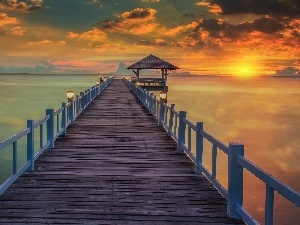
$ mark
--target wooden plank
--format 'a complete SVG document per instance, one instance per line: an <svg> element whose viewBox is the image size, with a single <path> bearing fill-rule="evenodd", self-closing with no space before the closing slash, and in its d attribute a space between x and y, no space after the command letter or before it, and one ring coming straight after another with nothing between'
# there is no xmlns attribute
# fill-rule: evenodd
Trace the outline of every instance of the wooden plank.
<svg viewBox="0 0 300 225"><path fill-rule="evenodd" d="M0 224L167 224L245 224L240 220L229 219L226 215L226 202L218 192L204 176L194 174L194 164L183 154L176 150L177 144L170 138L162 127L158 127L152 116L140 105L121 80L114 80L101 96L95 99L92 103L67 131L67 135L56 140L54 149L45 151L35 163L35 168L34 172L23 174L0 198Z"/></svg>

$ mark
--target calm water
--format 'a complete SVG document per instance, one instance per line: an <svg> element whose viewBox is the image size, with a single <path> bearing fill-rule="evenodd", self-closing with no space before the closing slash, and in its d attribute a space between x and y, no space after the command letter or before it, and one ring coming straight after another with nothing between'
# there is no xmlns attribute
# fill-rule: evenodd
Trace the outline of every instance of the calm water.
<svg viewBox="0 0 300 225"><path fill-rule="evenodd" d="M188 112L187 117L191 122L203 121L205 130L226 144L230 142L240 142L244 144L246 157L294 189L300 192L300 167L299 163L300 157L300 78L264 77L259 77L251 79L244 79L232 77L181 76L169 76L169 83L168 104L175 103L178 111L183 110ZM76 94L94 85L98 75L67 76L57 75L0 75L0 141L25 128L27 118L36 120L44 116L46 108L59 108L62 101L66 100L66 91L71 88ZM263 224L265 187L263 183L253 176L245 171L245 181L244 204L248 211ZM275 194L275 224L298 224L300 217L300 210L280 196ZM218 178L226 188L227 187L226 166L226 157L222 154L218 154ZM8 163L10 157L7 149L0 156L1 179L11 172L11 168ZM205 148L204 164L210 168L210 152L211 146L206 143Z"/></svg>

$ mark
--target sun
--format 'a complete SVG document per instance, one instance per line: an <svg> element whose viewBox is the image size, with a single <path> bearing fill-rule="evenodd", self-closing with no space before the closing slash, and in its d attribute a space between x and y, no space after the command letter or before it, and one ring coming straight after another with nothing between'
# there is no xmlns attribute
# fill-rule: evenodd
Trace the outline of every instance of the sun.
<svg viewBox="0 0 300 225"><path fill-rule="evenodd" d="M235 76L246 78L255 76L257 72L255 65L251 63L247 62L241 62L233 64L231 69L231 73Z"/></svg>

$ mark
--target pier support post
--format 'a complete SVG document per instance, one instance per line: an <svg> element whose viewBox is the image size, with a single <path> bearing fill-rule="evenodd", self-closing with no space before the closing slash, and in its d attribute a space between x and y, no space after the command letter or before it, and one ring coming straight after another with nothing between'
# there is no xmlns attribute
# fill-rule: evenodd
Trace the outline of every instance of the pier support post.
<svg viewBox="0 0 300 225"><path fill-rule="evenodd" d="M31 130L30 131L27 135L27 161L31 162L30 163L30 165L27 170L28 171L33 171L34 169L34 121L32 120L27 120L27 128Z"/></svg>
<svg viewBox="0 0 300 225"><path fill-rule="evenodd" d="M47 109L46 111L46 115L50 117L47 122L47 140L49 143L49 145L47 149L51 149L54 148L54 110L52 109Z"/></svg>
<svg viewBox="0 0 300 225"><path fill-rule="evenodd" d="M244 145L243 145L239 143L229 143L228 165L228 194L227 211L227 215L231 218L239 219L242 217L236 212L235 207L236 203L242 206L243 200L243 168L239 163L238 164L236 159L238 155L244 156Z"/></svg>
<svg viewBox="0 0 300 225"><path fill-rule="evenodd" d="M187 112L183 111L179 111L179 119L178 117L179 121L178 134L178 143L177 148L180 152L184 152L184 149L182 148L182 144L185 144L185 135L186 125L183 120L183 119L187 117L186 116Z"/></svg>
<svg viewBox="0 0 300 225"><path fill-rule="evenodd" d="M196 158L195 173L198 174L202 174L202 172L200 168L199 169L199 164L202 164L203 150L203 137L200 132L203 130L203 122L197 122L196 125Z"/></svg>

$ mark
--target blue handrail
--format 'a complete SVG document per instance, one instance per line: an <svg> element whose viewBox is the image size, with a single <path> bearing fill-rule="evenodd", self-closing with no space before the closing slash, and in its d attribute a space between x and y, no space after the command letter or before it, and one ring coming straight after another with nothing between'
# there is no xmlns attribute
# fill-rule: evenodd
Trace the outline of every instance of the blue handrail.
<svg viewBox="0 0 300 225"><path fill-rule="evenodd" d="M124 77L123 80L129 88L137 97L141 102L157 120L159 126L163 126L171 137L177 142L177 149L182 152L185 152L190 159L195 163L195 172L198 174L204 174L207 178L217 189L227 201L227 213L230 218L243 219L248 225L255 225L259 224L247 211L243 206L243 169L245 169L263 181L266 185L265 216L265 225L273 225L274 209L274 190L285 198L300 208L300 193L295 191L272 176L244 157L244 145L237 143L231 143L227 146L205 131L203 129L203 123L198 121L195 125L186 118L186 112L182 111L176 112L174 104L166 105L164 101L157 100L155 95L137 86ZM228 157L228 188L223 187L221 183L216 179L217 155L218 150L223 151ZM204 138L212 144L212 170L211 172L202 164L203 146L203 142ZM191 150L192 138L192 131L195 132L196 140L196 150L194 154Z"/></svg>
<svg viewBox="0 0 300 225"><path fill-rule="evenodd" d="M66 128L73 123L76 119L91 103L97 96L101 94L112 81L113 77L110 77L99 85L95 85L81 93L82 94L71 100L67 103L62 103L62 107L56 110L50 109L46 109L46 116L35 122L32 120L27 120L27 128L3 141L0 144L0 151L8 146L12 145L13 151L13 174L2 183L0 187L0 195L2 195L13 182L22 174L26 171L34 171L34 162L45 150L54 148L54 143L57 138L66 134ZM26 140L27 145L26 149L27 153L27 159L24 165L19 167L17 162L18 148L18 141L26 136L27 142ZM35 129L39 128L39 140L35 140ZM35 142L39 143L37 152L35 154ZM44 135L44 126L46 129L46 135Z"/></svg>

